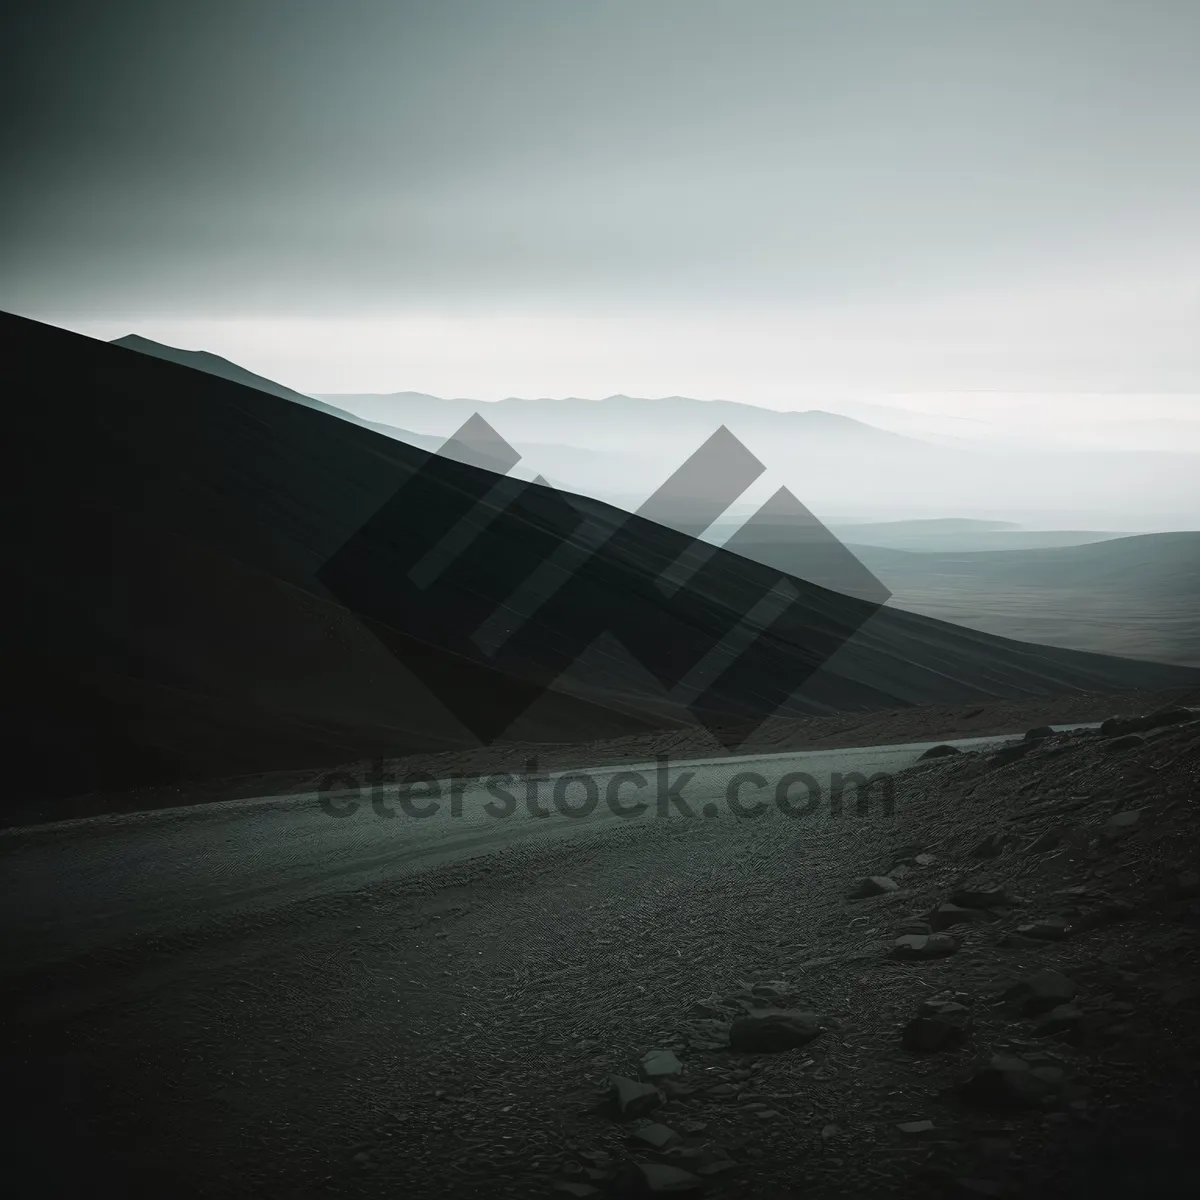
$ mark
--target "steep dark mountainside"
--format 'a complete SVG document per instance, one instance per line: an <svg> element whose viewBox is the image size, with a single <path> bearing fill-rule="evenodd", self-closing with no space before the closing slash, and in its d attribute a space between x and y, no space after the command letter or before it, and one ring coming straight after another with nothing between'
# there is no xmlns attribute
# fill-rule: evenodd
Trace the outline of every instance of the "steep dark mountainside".
<svg viewBox="0 0 1200 1200"><path fill-rule="evenodd" d="M780 579L776 571L717 550L668 598L661 573L694 545L688 536L599 504L520 482L497 490L498 476L409 446L299 402L17 317L0 321L9 378L20 381L9 414L17 480L11 582L23 619L11 629L9 678L16 705L17 786L58 796L476 745L477 736L579 741L689 723L745 727L775 711L802 713L1070 692L1195 686L1199 672L1016 643L868 604L796 581L793 599L764 636L727 669L701 681L690 710L667 687L697 664ZM586 560L522 628L499 629L503 648L486 654L471 638L555 552ZM459 527L479 496L488 512L467 555L442 565L437 587L417 587L408 576L430 547ZM450 701L451 713L416 680L419 675ZM861 630L818 671L818 665L862 624Z"/></svg>

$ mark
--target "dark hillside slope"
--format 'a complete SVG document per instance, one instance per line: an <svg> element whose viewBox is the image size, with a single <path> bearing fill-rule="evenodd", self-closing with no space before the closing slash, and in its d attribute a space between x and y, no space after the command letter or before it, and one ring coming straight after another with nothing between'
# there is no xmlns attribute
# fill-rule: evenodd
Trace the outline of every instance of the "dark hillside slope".
<svg viewBox="0 0 1200 1200"><path fill-rule="evenodd" d="M160 343L136 334L131 334L114 340L110 344L181 365L293 401L398 439L423 449L437 450L443 438L421 434L383 423L367 420L319 399L305 395L265 377L256 374L234 362L206 351L186 350Z"/></svg>
<svg viewBox="0 0 1200 1200"><path fill-rule="evenodd" d="M505 735L526 740L583 741L695 720L667 691L779 578L768 568L719 550L669 599L658 584L661 569L693 545L687 536L607 507L532 485L514 485L512 506L493 513L469 554L451 564L428 594L407 583L409 568L499 477L422 451L288 399L23 319L5 316L0 329L13 394L8 407L15 491L10 580L22 618L10 624L9 675L19 764L10 786L58 796L473 745L503 730L589 641L591 650L558 691L536 703ZM1198 672L1015 643L900 612L882 611L798 582L795 598L754 652L703 683L694 709L709 723L754 724L794 694L783 710L864 709L969 698L1197 685ZM495 655L482 654L470 636L556 547L573 551L626 523ZM861 633L813 675L830 649L866 619ZM634 659L597 635L611 626ZM450 706L430 697L418 673Z"/></svg>

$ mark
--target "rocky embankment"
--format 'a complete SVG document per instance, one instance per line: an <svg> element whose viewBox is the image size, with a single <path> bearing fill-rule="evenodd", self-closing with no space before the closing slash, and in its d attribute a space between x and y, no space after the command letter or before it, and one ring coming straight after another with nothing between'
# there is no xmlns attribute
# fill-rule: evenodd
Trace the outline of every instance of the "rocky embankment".
<svg viewBox="0 0 1200 1200"><path fill-rule="evenodd" d="M899 808L907 844L875 858L867 876L843 879L844 897L824 921L828 954L790 963L785 977L767 961L762 976L716 995L698 995L680 1015L674 1038L628 1047L629 1074L614 1076L596 1118L597 1147L583 1147L553 1191L570 1196L728 1195L1183 1196L1200 1184L1200 1155L1191 1139L1200 1128L1200 879L1197 860L1200 813L1200 725L1190 711L1108 721L1102 733L1060 734L1034 728L1024 742L996 753L942 755L906 775Z"/></svg>

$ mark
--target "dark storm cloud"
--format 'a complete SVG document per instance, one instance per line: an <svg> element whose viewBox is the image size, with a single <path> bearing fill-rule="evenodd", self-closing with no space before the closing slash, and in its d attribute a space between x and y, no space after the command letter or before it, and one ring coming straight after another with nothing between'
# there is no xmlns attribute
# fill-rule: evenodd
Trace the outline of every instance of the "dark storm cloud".
<svg viewBox="0 0 1200 1200"><path fill-rule="evenodd" d="M489 1L432 3L175 2L41 5L14 19L7 50L3 304L23 311L94 316L115 311L317 313L410 304L619 301L808 304L969 286L995 272L1093 260L1116 244L1167 262L1196 251L1193 205L1199 190L1200 4L1182 3L808 3Z"/></svg>

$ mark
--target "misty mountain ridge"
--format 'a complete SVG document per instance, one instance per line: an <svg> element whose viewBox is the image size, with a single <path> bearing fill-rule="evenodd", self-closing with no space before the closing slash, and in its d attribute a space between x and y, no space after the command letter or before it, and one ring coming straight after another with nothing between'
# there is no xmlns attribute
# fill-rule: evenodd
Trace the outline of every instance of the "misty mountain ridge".
<svg viewBox="0 0 1200 1200"><path fill-rule="evenodd" d="M754 512L782 482L818 514L844 513L841 524L947 511L1006 519L1032 510L1044 515L1035 520L1070 524L1074 514L1088 509L1087 521L1111 529L1192 528L1200 523L1200 463L1187 452L1092 450L1024 442L998 444L978 438L929 439L886 431L858 419L825 410L781 411L729 400L698 400L676 395L647 400L618 393L600 400L511 397L495 401L445 399L419 392L300 395L212 354L176 350L141 338L120 340L141 350L327 411L426 450L435 450L473 414L481 414L523 458L512 473L524 479L541 478L566 491L591 496L632 511L716 428L724 424L764 464L771 476L742 498L739 512Z"/></svg>

